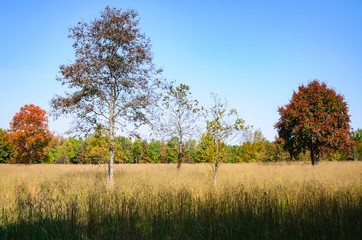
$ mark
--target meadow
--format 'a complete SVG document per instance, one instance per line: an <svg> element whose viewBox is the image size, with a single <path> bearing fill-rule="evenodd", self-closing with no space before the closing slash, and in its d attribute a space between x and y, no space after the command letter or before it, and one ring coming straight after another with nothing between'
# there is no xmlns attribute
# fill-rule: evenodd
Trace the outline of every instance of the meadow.
<svg viewBox="0 0 362 240"><path fill-rule="evenodd" d="M207 164L183 164L180 171L176 171L176 164L115 164L114 187L107 191L107 165L0 165L0 239L359 239L362 234L362 162L352 161L350 162L323 162L313 167L309 162L224 164L220 167L216 189L212 184L211 166Z"/></svg>

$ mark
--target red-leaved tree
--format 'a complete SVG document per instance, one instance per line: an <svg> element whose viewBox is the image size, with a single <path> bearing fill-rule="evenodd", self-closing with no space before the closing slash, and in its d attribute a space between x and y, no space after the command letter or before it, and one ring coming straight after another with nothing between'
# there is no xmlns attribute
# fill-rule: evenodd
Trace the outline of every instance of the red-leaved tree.
<svg viewBox="0 0 362 240"><path fill-rule="evenodd" d="M284 147L290 154L292 158L298 156L301 152L310 151L311 160L313 165L319 160L320 156L327 153L329 154L339 150L348 150L351 146L353 142L349 139L350 129L350 117L348 113L348 107L342 95L338 94L332 89L328 88L325 83L320 83L317 79L305 86L303 85L299 87L298 92L294 92L290 103L283 107L279 107L280 119L275 126L278 132L279 138Z"/></svg>
<svg viewBox="0 0 362 240"><path fill-rule="evenodd" d="M52 135L48 128L48 118L46 115L46 111L35 105L31 104L21 107L19 112L15 114L10 124L10 130L8 131L9 141L13 144L15 155L12 162L17 163L39 163L43 161L46 157L46 147L50 141Z"/></svg>

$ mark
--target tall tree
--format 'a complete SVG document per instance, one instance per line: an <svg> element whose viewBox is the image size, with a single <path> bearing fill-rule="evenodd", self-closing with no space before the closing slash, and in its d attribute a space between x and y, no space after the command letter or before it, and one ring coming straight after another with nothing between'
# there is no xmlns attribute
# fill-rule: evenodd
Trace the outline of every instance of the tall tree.
<svg viewBox="0 0 362 240"><path fill-rule="evenodd" d="M193 99L190 91L190 87L184 84L180 84L178 87L171 86L165 97L162 100L161 108L157 109L152 126L156 135L160 135L161 139L172 140L175 142L175 149L177 153L178 164L176 169L180 169L182 161L187 153L191 150L190 140L198 134L199 127L198 123L202 113L202 109L197 100Z"/></svg>
<svg viewBox="0 0 362 240"><path fill-rule="evenodd" d="M60 66L60 72L62 76L57 79L62 85L66 85L71 90L63 96L55 96L50 103L58 117L61 114L73 114L77 120L75 125L78 130L85 131L94 127L107 128L110 141L109 154L108 183L112 185L113 177L114 148L116 125L123 131L133 123L136 127L146 121L145 110L157 97L156 90L161 84L161 80L155 77L162 71L154 67L150 41L139 29L138 13L134 10L121 11L114 8L106 7L100 17L89 23L79 22L77 26L71 28L69 37L74 39L75 63Z"/></svg>
<svg viewBox="0 0 362 240"><path fill-rule="evenodd" d="M350 129L350 121L347 104L342 95L338 94L332 89L327 87L326 83L321 83L316 79L306 86L302 85L299 87L298 92L294 92L290 103L283 107L279 108L280 119L275 126L278 132L279 140L284 145L284 149L288 151L293 159L302 152L309 150L312 164L314 165L324 153L331 153L338 150L345 150L351 147L351 140L349 139Z"/></svg>
<svg viewBox="0 0 362 240"><path fill-rule="evenodd" d="M15 114L10 124L10 129L8 132L9 140L13 146L15 154L14 158L14 162L19 163L39 163L43 161L46 157L47 153L46 148L49 143L51 139L51 133L48 128L48 118L46 115L46 111L35 105L30 104L22 107L19 112Z"/></svg>

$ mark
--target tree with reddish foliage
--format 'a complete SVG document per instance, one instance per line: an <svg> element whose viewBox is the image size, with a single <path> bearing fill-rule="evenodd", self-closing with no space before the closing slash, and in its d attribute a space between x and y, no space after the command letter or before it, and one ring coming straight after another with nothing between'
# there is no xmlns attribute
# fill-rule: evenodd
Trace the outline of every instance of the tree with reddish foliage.
<svg viewBox="0 0 362 240"><path fill-rule="evenodd" d="M279 107L280 119L275 125L279 136L278 140L283 144L284 149L288 151L292 158L296 157L302 152L309 150L311 159L313 165L318 162L320 157L324 154L330 154L339 150L348 150L352 145L352 140L349 139L350 129L350 117L348 113L348 107L342 95L338 94L332 89L327 87L326 83L320 83L317 79L305 86L303 85L299 87L298 92L294 92L290 103L283 107Z"/></svg>
<svg viewBox="0 0 362 240"><path fill-rule="evenodd" d="M7 134L8 134L9 140L13 146L15 154L12 162L17 163L39 163L43 161L46 157L46 148L51 139L52 135L48 128L48 118L46 115L46 111L35 105L30 104L22 107L19 112L15 114L10 124L10 129Z"/></svg>

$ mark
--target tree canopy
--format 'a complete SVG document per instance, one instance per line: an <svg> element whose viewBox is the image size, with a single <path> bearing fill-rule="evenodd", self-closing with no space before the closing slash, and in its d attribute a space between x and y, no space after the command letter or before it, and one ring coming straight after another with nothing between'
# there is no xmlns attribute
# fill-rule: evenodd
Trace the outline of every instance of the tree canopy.
<svg viewBox="0 0 362 240"><path fill-rule="evenodd" d="M346 150L350 148L352 143L349 138L350 130L350 117L348 113L348 107L342 95L338 94L324 83L314 80L306 86L302 85L299 87L298 92L294 92L292 97L290 103L285 106L279 108L280 120L276 123L275 127L278 131L279 139L292 157L295 157L309 149L312 163L313 164L318 161L322 154L331 153L338 150Z"/></svg>
<svg viewBox="0 0 362 240"><path fill-rule="evenodd" d="M358 129L352 132L350 137L354 142L353 152L352 154L354 159L357 160L362 160L362 129Z"/></svg>
<svg viewBox="0 0 362 240"><path fill-rule="evenodd" d="M15 153L14 162L19 163L33 163L42 162L46 157L47 153L46 148L51 139L52 135L48 128L48 118L46 115L46 111L37 106L33 104L22 106L19 112L15 114L10 124L10 130L8 133L9 141L12 145Z"/></svg>
<svg viewBox="0 0 362 240"><path fill-rule="evenodd" d="M12 144L10 144L9 140L9 136L7 133L7 131L0 128L0 163L9 163L14 154L13 152L13 148Z"/></svg>

